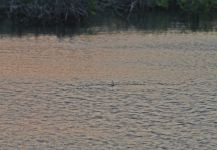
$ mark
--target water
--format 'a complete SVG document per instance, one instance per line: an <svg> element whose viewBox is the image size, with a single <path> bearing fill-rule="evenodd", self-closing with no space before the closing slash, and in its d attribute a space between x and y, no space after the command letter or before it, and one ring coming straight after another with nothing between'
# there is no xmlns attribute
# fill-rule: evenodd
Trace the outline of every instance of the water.
<svg viewBox="0 0 217 150"><path fill-rule="evenodd" d="M78 34L71 37L58 38L54 35L38 35L26 34L21 37L4 34L0 41L0 149L4 150L27 149L69 150L74 149L90 150L103 149L167 150L197 150L215 150L217 146L217 52L217 33L200 31L194 32L188 30L184 33L179 30L170 30L166 32L149 32L132 29L128 30L107 32L100 32L96 34Z"/></svg>

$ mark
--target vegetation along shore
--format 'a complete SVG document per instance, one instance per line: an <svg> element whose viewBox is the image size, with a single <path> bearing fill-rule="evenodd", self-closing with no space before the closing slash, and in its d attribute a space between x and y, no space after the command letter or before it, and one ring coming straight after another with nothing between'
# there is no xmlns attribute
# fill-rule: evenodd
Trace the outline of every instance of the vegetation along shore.
<svg viewBox="0 0 217 150"><path fill-rule="evenodd" d="M0 14L1 18L10 18L15 19L20 21L18 22L30 22L35 21L35 22L70 23L77 23L82 21L90 16L100 14L103 12L107 12L123 16L131 16L131 14L140 13L146 13L155 11L174 12L178 12L190 14L195 14L212 13L217 11L217 0L0 0Z"/></svg>

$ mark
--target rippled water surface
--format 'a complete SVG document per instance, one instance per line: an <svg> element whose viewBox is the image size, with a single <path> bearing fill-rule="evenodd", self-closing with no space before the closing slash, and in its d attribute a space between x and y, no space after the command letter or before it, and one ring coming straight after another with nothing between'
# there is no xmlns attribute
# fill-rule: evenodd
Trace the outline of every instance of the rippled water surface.
<svg viewBox="0 0 217 150"><path fill-rule="evenodd" d="M54 36L48 36L44 35L36 37L29 35L20 38L5 36L0 39L0 149L4 150L27 149L36 150L34 149L67 150L75 149L90 150L116 149L155 150L216 150L217 146L217 34L204 32L184 33L171 32L165 33L147 33L132 31L125 31L116 33L101 33L94 35L77 35L70 38L59 39Z"/></svg>

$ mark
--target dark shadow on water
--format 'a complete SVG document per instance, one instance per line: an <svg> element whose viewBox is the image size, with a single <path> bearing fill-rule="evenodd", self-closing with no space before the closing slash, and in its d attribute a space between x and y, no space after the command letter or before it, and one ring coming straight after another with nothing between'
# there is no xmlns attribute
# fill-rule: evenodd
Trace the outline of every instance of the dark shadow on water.
<svg viewBox="0 0 217 150"><path fill-rule="evenodd" d="M65 25L61 24L57 25L45 25L47 24L39 25L27 25L19 24L15 21L4 19L0 19L0 37L7 36L16 36L21 37L28 34L32 34L36 36L43 35L55 35L60 38L63 37L68 37L81 34L98 34L103 32L114 33L112 32L133 31L137 31L159 33L164 33L172 31L185 32L187 31L194 32L200 31L215 32L217 31L217 19L216 15L191 16L174 13L168 13L157 12L153 13L150 13L138 15L134 15L129 18L125 17L120 17L108 15L96 16L91 17L82 23L78 25Z"/></svg>

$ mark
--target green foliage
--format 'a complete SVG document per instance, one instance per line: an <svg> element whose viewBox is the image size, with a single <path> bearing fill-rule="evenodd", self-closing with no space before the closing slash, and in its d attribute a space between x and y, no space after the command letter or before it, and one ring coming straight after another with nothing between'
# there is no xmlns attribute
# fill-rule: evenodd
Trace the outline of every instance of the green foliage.
<svg viewBox="0 0 217 150"><path fill-rule="evenodd" d="M90 14L95 15L96 11L97 0L89 0L88 2L89 10Z"/></svg>
<svg viewBox="0 0 217 150"><path fill-rule="evenodd" d="M168 8L169 6L169 2L171 1L167 0L156 0L156 5L163 8Z"/></svg>
<svg viewBox="0 0 217 150"><path fill-rule="evenodd" d="M22 17L26 19L39 20L57 20L66 21L70 20L71 21L75 20L75 22L89 15L94 15L98 13L105 12L109 10L113 11L119 14L122 14L140 12L155 10L167 11L172 9L176 11L180 11L182 12L195 14L212 12L217 10L217 0L0 0L0 14L7 14L7 16L15 16Z"/></svg>
<svg viewBox="0 0 217 150"><path fill-rule="evenodd" d="M181 9L182 10L186 12L197 13L209 12L210 11L214 9L216 9L217 5L217 0L178 0L178 4Z"/></svg>

